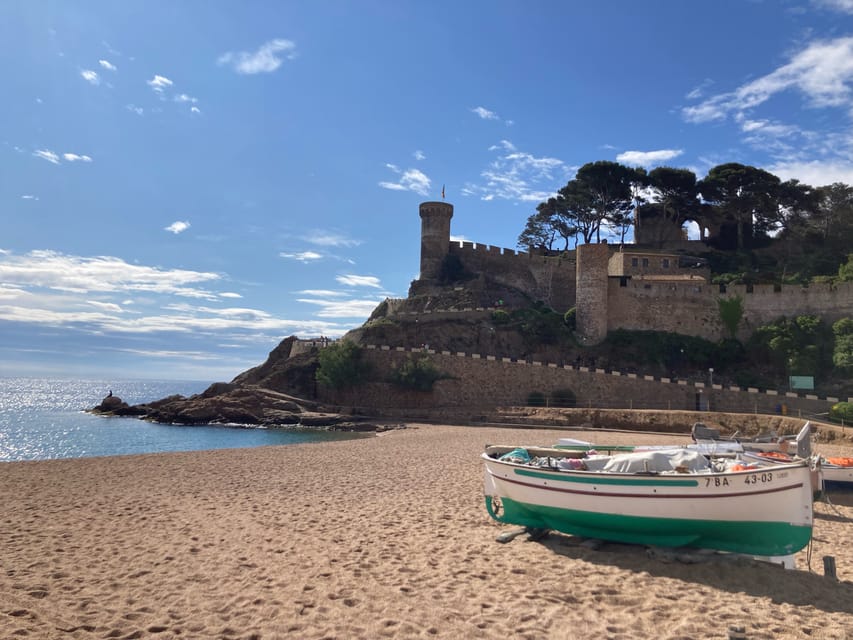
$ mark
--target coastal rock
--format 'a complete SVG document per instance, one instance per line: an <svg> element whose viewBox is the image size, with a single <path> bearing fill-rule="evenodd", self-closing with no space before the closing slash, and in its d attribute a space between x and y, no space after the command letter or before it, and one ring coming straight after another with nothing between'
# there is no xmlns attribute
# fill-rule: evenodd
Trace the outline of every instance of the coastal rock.
<svg viewBox="0 0 853 640"><path fill-rule="evenodd" d="M111 393L103 399L100 404L93 408L90 412L101 414L105 414L119 416L133 416L140 415L143 413L135 407L133 407Z"/></svg>
<svg viewBox="0 0 853 640"><path fill-rule="evenodd" d="M175 395L145 404L130 406L114 396L109 396L90 412L105 415L135 415L154 422L185 425L221 424L272 427L302 427L349 431L375 431L381 429L376 425L366 423L351 415L345 415L325 410L316 403L260 386L221 382L213 384L203 392L189 397Z"/></svg>

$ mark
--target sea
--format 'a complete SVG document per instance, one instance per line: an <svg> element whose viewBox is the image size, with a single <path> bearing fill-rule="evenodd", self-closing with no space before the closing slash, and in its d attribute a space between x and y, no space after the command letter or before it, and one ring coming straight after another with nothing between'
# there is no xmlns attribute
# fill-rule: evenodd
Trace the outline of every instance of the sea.
<svg viewBox="0 0 853 640"><path fill-rule="evenodd" d="M105 417L91 414L84 411L99 404L109 391L131 405L160 399L173 394L188 396L201 392L209 386L210 382L119 380L88 380L0 377L0 462L125 455L149 453L240 448L352 439L366 436L358 434L310 429L274 429L211 425L203 426L184 426L157 424L130 417Z"/></svg>

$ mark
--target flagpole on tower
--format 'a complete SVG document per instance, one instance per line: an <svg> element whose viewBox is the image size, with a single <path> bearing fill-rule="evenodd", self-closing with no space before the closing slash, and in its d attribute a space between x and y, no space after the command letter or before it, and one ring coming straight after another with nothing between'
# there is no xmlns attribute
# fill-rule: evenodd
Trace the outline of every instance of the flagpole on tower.
<svg viewBox="0 0 853 640"><path fill-rule="evenodd" d="M441 193L441 197L443 201L445 198L445 185L443 185L442 188Z"/></svg>

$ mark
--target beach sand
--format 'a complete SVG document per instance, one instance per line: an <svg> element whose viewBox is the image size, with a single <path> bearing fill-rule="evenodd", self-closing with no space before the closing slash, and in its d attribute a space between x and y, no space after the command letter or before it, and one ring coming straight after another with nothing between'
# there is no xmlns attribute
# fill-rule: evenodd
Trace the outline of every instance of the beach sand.
<svg viewBox="0 0 853 640"><path fill-rule="evenodd" d="M555 533L536 543L523 535L507 545L495 541L497 534L514 528L491 521L483 505L481 453L485 444L551 444L564 435L602 442L603 433L414 425L373 438L312 445L0 464L0 638L661 638L728 638L730 626L743 626L747 638L853 638L853 496L832 493L833 504L818 503L811 552L799 552L795 571L753 562L690 564L651 557L645 547L607 543L597 550L581 546L579 538ZM683 442L675 436L606 434L608 442ZM823 556L835 557L839 581L823 577ZM846 451L837 447L818 447L823 452L836 455Z"/></svg>

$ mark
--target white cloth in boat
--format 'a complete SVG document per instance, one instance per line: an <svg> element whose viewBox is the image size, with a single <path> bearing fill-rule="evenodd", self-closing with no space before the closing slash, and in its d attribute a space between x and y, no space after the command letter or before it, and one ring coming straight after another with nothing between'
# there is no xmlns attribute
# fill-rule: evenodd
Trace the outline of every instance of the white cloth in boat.
<svg viewBox="0 0 853 640"><path fill-rule="evenodd" d="M655 472L661 473L678 471L697 472L708 470L710 466L708 459L699 452L686 449L664 450L635 452L610 456L592 456L584 460L587 469L593 471L602 471L616 473L626 473Z"/></svg>

